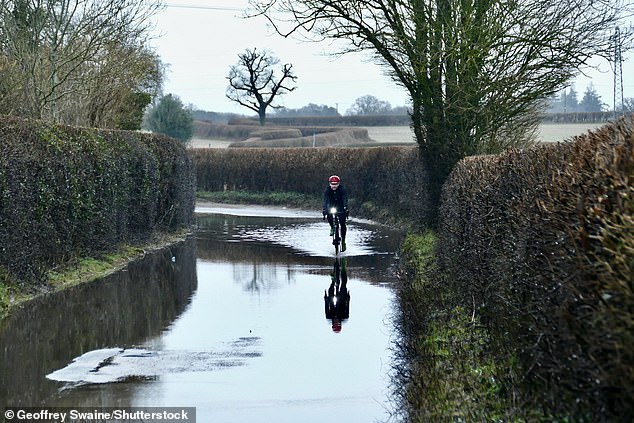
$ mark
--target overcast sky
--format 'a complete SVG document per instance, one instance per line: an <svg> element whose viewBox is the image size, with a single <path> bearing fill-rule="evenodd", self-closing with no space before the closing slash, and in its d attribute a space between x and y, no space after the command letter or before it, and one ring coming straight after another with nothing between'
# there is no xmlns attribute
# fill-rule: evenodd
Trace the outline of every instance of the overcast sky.
<svg viewBox="0 0 634 423"><path fill-rule="evenodd" d="M304 42L275 35L264 18L242 18L248 0L168 0L166 8L156 16L157 37L153 43L163 62L169 66L163 92L177 95L187 105L191 104L201 110L221 112L253 113L226 98L227 76L230 66L237 63L238 54L249 48L268 49L284 63L291 63L298 77L296 90L281 97L281 104L290 108L298 108L310 103L323 104L337 108L343 115L358 97L368 94L389 102L393 107L407 105L407 93L384 74L383 68L373 63L369 55L349 54L337 57L330 55L337 48L326 43ZM589 71L590 79L583 77L576 79L575 86L580 101L587 86L591 81L604 102L613 108L613 76L611 66L606 62L597 62L603 72ZM623 70L625 97L634 97L634 54L628 52L624 57Z"/></svg>

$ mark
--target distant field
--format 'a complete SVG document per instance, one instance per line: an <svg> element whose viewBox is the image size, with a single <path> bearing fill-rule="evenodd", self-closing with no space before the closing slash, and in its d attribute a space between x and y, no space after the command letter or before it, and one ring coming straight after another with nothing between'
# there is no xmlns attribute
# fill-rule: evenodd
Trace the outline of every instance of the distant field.
<svg viewBox="0 0 634 423"><path fill-rule="evenodd" d="M407 126L379 126L377 127L366 127L369 137L376 142L385 143L404 143L408 142L415 143L413 131Z"/></svg>
<svg viewBox="0 0 634 423"><path fill-rule="evenodd" d="M538 138L542 141L551 142L562 141L576 135L581 135L589 130L594 129L602 125L598 123L587 123L585 124L546 124L540 125ZM407 126L381 126L377 127L365 127L368 131L369 137L373 140L379 143L414 143L414 137L411 129ZM225 148L233 141L195 138L190 143L190 148Z"/></svg>
<svg viewBox="0 0 634 423"><path fill-rule="evenodd" d="M576 135L581 135L589 130L594 129L602 125L598 123L588 123L584 124L540 124L538 137L540 141L551 142L562 141ZM403 126L394 126L390 127L367 127L370 138L378 142L385 143L414 142L414 138L413 133L409 127Z"/></svg>
<svg viewBox="0 0 634 423"><path fill-rule="evenodd" d="M189 146L191 148L225 148L234 141L232 141L197 138L194 138L190 141Z"/></svg>
<svg viewBox="0 0 634 423"><path fill-rule="evenodd" d="M542 124L539 128L539 139L543 141L548 141L552 142L557 141L562 141L571 137L574 136L583 134L590 130L595 129L603 125L603 123L577 123L573 124Z"/></svg>

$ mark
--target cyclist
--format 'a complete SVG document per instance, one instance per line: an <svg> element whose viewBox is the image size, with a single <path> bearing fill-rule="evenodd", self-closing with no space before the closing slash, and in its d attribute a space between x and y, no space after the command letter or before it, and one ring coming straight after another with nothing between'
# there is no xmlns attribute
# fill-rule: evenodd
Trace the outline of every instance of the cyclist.
<svg viewBox="0 0 634 423"><path fill-rule="evenodd" d="M348 208L348 197L347 192L343 185L341 185L341 178L335 174L329 177L329 184L326 188L323 195L323 211L322 211L324 218L327 218L330 225L330 236L334 236L334 222L332 214L329 213L329 210L334 207L337 211L336 213L339 219L341 239L342 240L341 249L342 252L346 250L346 234L347 230L346 223L346 219L349 215Z"/></svg>

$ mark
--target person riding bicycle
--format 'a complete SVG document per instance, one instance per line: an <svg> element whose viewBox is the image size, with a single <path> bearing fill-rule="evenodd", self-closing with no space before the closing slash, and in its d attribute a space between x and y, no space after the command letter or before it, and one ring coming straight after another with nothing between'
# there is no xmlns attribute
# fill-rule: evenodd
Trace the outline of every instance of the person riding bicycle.
<svg viewBox="0 0 634 423"><path fill-rule="evenodd" d="M339 220L341 237L342 242L341 247L342 252L346 250L346 234L347 230L346 223L346 219L349 215L348 208L348 197L347 192L343 185L341 185L341 178L335 174L329 177L329 184L326 188L323 195L323 211L322 211L324 218L327 218L330 225L330 236L333 236L335 231L333 215L329 211L334 207Z"/></svg>

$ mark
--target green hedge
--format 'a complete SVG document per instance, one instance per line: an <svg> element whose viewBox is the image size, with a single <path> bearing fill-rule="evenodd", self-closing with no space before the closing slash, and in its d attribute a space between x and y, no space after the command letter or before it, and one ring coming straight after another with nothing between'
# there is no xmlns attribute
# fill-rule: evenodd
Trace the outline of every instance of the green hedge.
<svg viewBox="0 0 634 423"><path fill-rule="evenodd" d="M196 166L198 191L238 191L243 190L257 192L295 192L316 197L320 200L327 183L328 177L333 174L340 175L350 194L352 213L377 217L384 211L396 217L422 225L429 215L424 187L425 173L416 147L378 147L374 148L286 148L264 149L257 148L241 149L198 149L191 152Z"/></svg>
<svg viewBox="0 0 634 423"><path fill-rule="evenodd" d="M77 255L91 254L106 250L121 242L145 238L155 230L171 230L192 224L195 188L193 163L182 145L168 137L124 131L108 131L64 126L0 116L0 266L9 277L19 279L41 278L45 270Z"/></svg>
<svg viewBox="0 0 634 423"><path fill-rule="evenodd" d="M630 117L563 144L541 146L530 150L510 151L501 155L465 159L456 168L445 185L440 215L439 241L440 257L455 286L453 291L460 294L459 302L471 308L484 322L494 339L494 353L518 362L520 384L528 388L515 393L516 400L556 416L570 416L573 421L633 421L634 413L631 402L634 397L634 198L634 120ZM507 379L507 389L516 389L511 381Z"/></svg>

